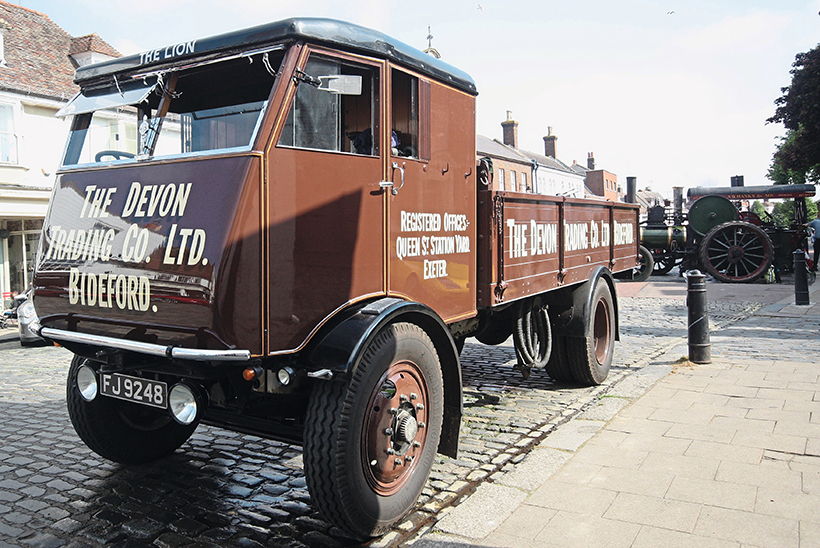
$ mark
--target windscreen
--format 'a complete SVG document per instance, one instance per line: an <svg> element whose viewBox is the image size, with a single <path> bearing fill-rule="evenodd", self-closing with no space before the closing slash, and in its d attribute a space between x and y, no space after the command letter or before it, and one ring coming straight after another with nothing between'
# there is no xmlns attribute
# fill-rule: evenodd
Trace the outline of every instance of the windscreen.
<svg viewBox="0 0 820 548"><path fill-rule="evenodd" d="M63 162L64 166L133 161L145 158L198 154L219 151L247 149L251 146L284 55L283 51L272 51L249 56L239 56L220 61L197 64L182 69L122 82L114 81L111 85L90 91L85 90L66 107L67 114L75 113Z"/></svg>

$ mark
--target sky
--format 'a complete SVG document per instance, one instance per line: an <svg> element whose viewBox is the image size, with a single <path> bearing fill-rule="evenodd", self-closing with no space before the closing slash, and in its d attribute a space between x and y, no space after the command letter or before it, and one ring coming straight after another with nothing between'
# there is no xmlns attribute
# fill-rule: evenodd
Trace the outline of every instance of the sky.
<svg viewBox="0 0 820 548"><path fill-rule="evenodd" d="M597 168L615 173L624 190L627 176L637 177L639 189L649 188L671 197L672 187L729 186L732 175L744 175L746 186L771 184L766 175L784 127L765 122L774 112L774 102L791 81L790 69L797 53L808 51L820 43L820 0L539 0L232 0L15 0L17 4L44 13L73 36L96 33L123 54L132 54L294 16L318 16L339 19L373 28L420 49L427 48L428 25L441 59L472 75L477 85L477 131L500 141L508 109L519 123L519 148L542 153L549 126L557 137L557 158L586 165L588 154L593 152Z"/></svg>

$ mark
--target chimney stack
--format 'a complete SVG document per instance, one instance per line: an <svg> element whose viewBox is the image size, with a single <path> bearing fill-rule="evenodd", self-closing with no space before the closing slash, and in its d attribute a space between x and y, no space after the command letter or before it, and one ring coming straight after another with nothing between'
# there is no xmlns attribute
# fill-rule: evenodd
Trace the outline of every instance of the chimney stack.
<svg viewBox="0 0 820 548"><path fill-rule="evenodd" d="M636 195L637 189L637 177L626 177L627 183L626 182L627 189L625 201L628 203L634 204L637 203Z"/></svg>
<svg viewBox="0 0 820 548"><path fill-rule="evenodd" d="M593 152L588 152L587 168L590 170L594 171L595 169L595 161L594 157Z"/></svg>
<svg viewBox="0 0 820 548"><path fill-rule="evenodd" d="M737 176L732 176L730 180L730 186L733 187L743 187L744 185L744 177L743 175L739 175Z"/></svg>
<svg viewBox="0 0 820 548"><path fill-rule="evenodd" d="M552 134L552 127L548 126L548 135L543 137L545 148L545 156L557 158L557 136Z"/></svg>
<svg viewBox="0 0 820 548"><path fill-rule="evenodd" d="M507 121L502 122L503 134L503 143L516 149L518 148L518 122L512 119L512 111L507 109Z"/></svg>

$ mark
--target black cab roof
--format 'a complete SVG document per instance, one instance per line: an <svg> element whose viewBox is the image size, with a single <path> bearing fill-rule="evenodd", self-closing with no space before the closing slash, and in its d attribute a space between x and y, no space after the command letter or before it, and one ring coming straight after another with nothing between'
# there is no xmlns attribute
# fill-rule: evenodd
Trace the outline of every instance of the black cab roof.
<svg viewBox="0 0 820 548"><path fill-rule="evenodd" d="M76 70L75 82L80 85L122 73L147 72L173 66L199 58L218 57L224 54L248 52L263 49L267 46L288 41L302 41L326 45L343 50L367 54L399 63L473 95L477 94L475 83L468 74L432 56L377 31L353 24L325 18L291 18L207 38L178 43L162 48L81 67Z"/></svg>

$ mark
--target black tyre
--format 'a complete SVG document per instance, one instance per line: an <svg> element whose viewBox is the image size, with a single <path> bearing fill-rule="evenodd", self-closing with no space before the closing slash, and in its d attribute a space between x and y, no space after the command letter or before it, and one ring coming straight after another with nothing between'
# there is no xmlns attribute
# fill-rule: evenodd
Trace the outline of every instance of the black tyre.
<svg viewBox="0 0 820 548"><path fill-rule="evenodd" d="M314 388L307 411L303 455L307 484L314 504L331 523L360 538L378 536L386 532L413 508L428 478L440 439L443 410L443 382L438 355L432 341L420 327L406 322L386 326L367 349L356 372L348 383L318 382Z"/></svg>
<svg viewBox="0 0 820 548"><path fill-rule="evenodd" d="M757 226L741 221L730 221L714 227L703 239L700 250L699 257L706 271L716 279L723 282L751 282L764 275L771 265L774 255L773 245L769 236Z"/></svg>
<svg viewBox="0 0 820 548"><path fill-rule="evenodd" d="M172 453L190 438L197 425L197 421L189 425L182 425L173 419L170 412L103 396L98 394L92 401L85 401L77 386L77 372L81 366L93 364L82 357L74 356L68 373L66 402L70 419L78 435L89 448L106 459L123 464L138 464L152 461Z"/></svg>
<svg viewBox="0 0 820 548"><path fill-rule="evenodd" d="M654 268L654 260L650 251L643 246L639 246L640 266L633 270L632 282L642 282L647 280L652 275Z"/></svg>
<svg viewBox="0 0 820 548"><path fill-rule="evenodd" d="M572 382L575 380L570 368L569 361L567 357L566 344L566 337L557 334L553 330L552 343L552 348L549 360L546 365L547 374L555 381L560 382Z"/></svg>
<svg viewBox="0 0 820 548"><path fill-rule="evenodd" d="M612 296L608 285L601 280L597 285L593 296L592 305L585 329L585 338L566 337L567 355L570 368L574 379L583 385L598 385L606 379L613 357L615 333L615 314Z"/></svg>

